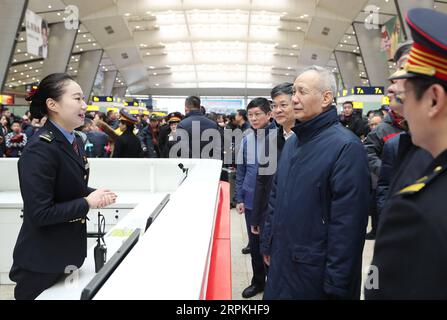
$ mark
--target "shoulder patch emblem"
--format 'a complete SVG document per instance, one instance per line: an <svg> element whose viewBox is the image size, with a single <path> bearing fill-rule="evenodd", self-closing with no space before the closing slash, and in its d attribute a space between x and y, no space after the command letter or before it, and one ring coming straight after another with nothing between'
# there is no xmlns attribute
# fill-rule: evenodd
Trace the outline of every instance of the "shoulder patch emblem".
<svg viewBox="0 0 447 320"><path fill-rule="evenodd" d="M54 139L54 135L51 131L47 131L39 135L39 137L40 139L49 143L51 143Z"/></svg>
<svg viewBox="0 0 447 320"><path fill-rule="evenodd" d="M413 184L404 188L397 193L395 194L398 195L409 195L414 194L418 192L423 189L426 185L428 185L437 177L443 172L447 170L447 166L443 167L441 166L437 166L430 175L422 177Z"/></svg>
<svg viewBox="0 0 447 320"><path fill-rule="evenodd" d="M399 192L398 194L412 194L417 192L424 188L426 184L424 183L418 183L411 185L407 187L406 187L400 191Z"/></svg>

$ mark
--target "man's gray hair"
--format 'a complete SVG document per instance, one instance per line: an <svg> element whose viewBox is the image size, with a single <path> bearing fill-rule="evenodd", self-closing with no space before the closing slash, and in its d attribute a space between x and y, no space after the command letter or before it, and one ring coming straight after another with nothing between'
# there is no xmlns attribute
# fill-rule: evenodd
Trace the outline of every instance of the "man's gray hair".
<svg viewBox="0 0 447 320"><path fill-rule="evenodd" d="M335 98L337 91L337 86L335 77L333 73L327 69L323 67L315 65L314 65L307 67L302 70L299 75L309 71L313 71L319 74L320 78L321 78L320 89L322 92L325 91L331 91Z"/></svg>

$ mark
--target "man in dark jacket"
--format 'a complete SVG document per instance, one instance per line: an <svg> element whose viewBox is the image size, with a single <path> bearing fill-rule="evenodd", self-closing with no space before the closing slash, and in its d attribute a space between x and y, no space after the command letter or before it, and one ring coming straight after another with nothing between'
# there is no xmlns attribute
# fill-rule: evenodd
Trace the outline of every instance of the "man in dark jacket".
<svg viewBox="0 0 447 320"><path fill-rule="evenodd" d="M402 123L404 119L397 114L391 111L388 115L386 115L381 123L377 126L375 130L371 131L367 136L364 144L367 151L370 171L377 176L381 175L380 174L380 169L382 164L382 160L383 147L386 141L403 131Z"/></svg>
<svg viewBox="0 0 447 320"><path fill-rule="evenodd" d="M177 130L177 134L179 138L179 143L182 151L189 151L185 154L190 158L211 158L222 159L222 137L217 123L209 119L201 112L200 108L201 101L199 97L193 96L188 96L185 101L185 117L178 125ZM214 133L219 136L212 136L210 141L202 141L201 136L202 138L203 132L208 129L215 129ZM217 148L213 148L210 154L202 154L202 151L211 143ZM213 141L218 138L220 142Z"/></svg>
<svg viewBox="0 0 447 320"><path fill-rule="evenodd" d="M340 121L344 126L350 130L357 136L362 139L363 139L366 133L366 127L361 115L361 114L354 113L353 105L353 101L347 101L343 103L343 112L340 117Z"/></svg>
<svg viewBox="0 0 447 320"><path fill-rule="evenodd" d="M249 242L253 273L253 277L250 285L242 293L243 298L249 298L264 290L265 282L265 273L262 256L259 250L259 233L252 233L250 226L254 224L251 222L252 215L254 192L260 159L258 150L264 145L268 139L266 136L270 134L269 131L276 131L276 125L270 122L271 114L269 101L264 98L255 98L247 106L248 117L253 128L243 139L238 159L235 190L236 206L237 211L241 214L245 214L246 225Z"/></svg>
<svg viewBox="0 0 447 320"><path fill-rule="evenodd" d="M365 150L357 137L339 123L336 108L332 104L336 90L336 82L332 72L321 67L313 66L304 70L295 80L293 100L295 116L299 122L293 129L295 136L290 137L283 149L269 204L269 216L274 209L270 239L271 243L271 258L264 299L360 299L360 292L362 257L368 210L368 197L370 190L370 177Z"/></svg>
<svg viewBox="0 0 447 320"><path fill-rule="evenodd" d="M415 8L408 12L406 19L411 31L414 42L410 52L408 61L400 75L393 75L394 79L405 78L404 91L400 93L403 104L403 112L411 131L411 139L414 144L429 151L435 159L420 178L390 197L388 202L385 206L377 236L372 264L376 267L366 284L365 299L447 299L447 224L446 205L447 169L447 72L439 61L447 61L447 40L444 35L447 28L447 15L431 9Z"/></svg>
<svg viewBox="0 0 447 320"><path fill-rule="evenodd" d="M279 126L277 129L276 150L276 163L278 163L282 150L287 139L294 135L292 129L295 124L294 112L291 99L292 95L293 83L282 83L271 90L271 97L274 103L272 115ZM272 174L262 174L258 171L254 196L251 224L251 232L255 234L263 234L266 216L268 209L268 202L276 169ZM261 247L260 250L264 257L264 262L269 266L270 252L268 247ZM267 222L267 230L270 226L270 222ZM266 143L265 148L268 149L268 144ZM266 165L260 165L261 168Z"/></svg>
<svg viewBox="0 0 447 320"><path fill-rule="evenodd" d="M388 140L384 145L382 160L382 165L377 190L377 205L379 218L387 199L422 176L425 170L434 159L429 152L413 144L411 140L411 135L406 125L406 130L400 134ZM407 62L412 43L406 43L398 48L393 60L397 63L397 71L390 77L391 83L388 89L388 93L391 109L398 114L402 115L404 111L400 96L404 89L404 79L394 79L394 76L399 75L402 71L406 62Z"/></svg>

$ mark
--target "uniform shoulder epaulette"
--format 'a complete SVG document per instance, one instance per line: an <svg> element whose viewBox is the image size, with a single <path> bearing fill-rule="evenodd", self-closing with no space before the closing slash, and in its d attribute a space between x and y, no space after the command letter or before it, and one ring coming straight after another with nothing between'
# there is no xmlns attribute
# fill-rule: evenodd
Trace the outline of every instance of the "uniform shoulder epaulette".
<svg viewBox="0 0 447 320"><path fill-rule="evenodd" d="M423 189L428 185L442 173L446 171L447 171L447 165L443 165L445 166L440 166L436 167L430 175L422 177L413 184L406 187L399 191L396 195L410 195L415 194L422 190Z"/></svg>
<svg viewBox="0 0 447 320"><path fill-rule="evenodd" d="M51 143L54 139L54 134L50 131L47 131L43 132L43 133L39 135L40 140L47 141L45 142Z"/></svg>

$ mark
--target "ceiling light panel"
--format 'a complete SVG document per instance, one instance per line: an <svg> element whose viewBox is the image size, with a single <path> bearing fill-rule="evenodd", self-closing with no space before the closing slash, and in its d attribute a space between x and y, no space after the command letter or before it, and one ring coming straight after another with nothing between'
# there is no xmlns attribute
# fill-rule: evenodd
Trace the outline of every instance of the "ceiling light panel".
<svg viewBox="0 0 447 320"><path fill-rule="evenodd" d="M247 25L249 21L249 13L246 11L223 11L219 10L215 11L205 11L191 11L187 12L188 22L191 24L224 24L228 25L237 24L242 24Z"/></svg>
<svg viewBox="0 0 447 320"><path fill-rule="evenodd" d="M195 24L190 26L191 36L198 39L224 39L233 38L237 35L247 35L248 31L248 25L246 24Z"/></svg>
<svg viewBox="0 0 447 320"><path fill-rule="evenodd" d="M186 24L185 16L184 16L183 12L162 12L156 14L156 21L159 26L170 25L177 25Z"/></svg>
<svg viewBox="0 0 447 320"><path fill-rule="evenodd" d="M200 88L244 88L246 87L246 83L244 82L202 82L198 84L199 89Z"/></svg>
<svg viewBox="0 0 447 320"><path fill-rule="evenodd" d="M230 72L220 71L222 72L214 71L209 71L207 72L198 72L197 74L199 83L200 82L208 82L217 80L226 82L237 81L245 81L245 73L244 71L238 72Z"/></svg>
<svg viewBox="0 0 447 320"><path fill-rule="evenodd" d="M246 66L241 64L229 64L225 65L223 64L219 64L217 65L197 65L196 68L198 72L245 72L246 68Z"/></svg>
<svg viewBox="0 0 447 320"><path fill-rule="evenodd" d="M201 41L199 42L193 43L193 48L195 52L202 51L217 51L215 52L224 51L246 51L246 43L241 42L223 41L219 41L215 42L209 41L205 42Z"/></svg>
<svg viewBox="0 0 447 320"><path fill-rule="evenodd" d="M198 81L196 86L200 87L204 84L208 85L222 87L226 84L232 83L230 87L235 87L238 82L244 85L248 78L254 83L261 83L260 87L268 87L271 82L271 67L274 63L277 47L276 43L247 42L249 38L266 39L278 39L281 22L281 13L265 11L225 10L195 10L154 12L155 22L159 29L159 37L163 39L164 51L167 55L163 62L171 65L172 87L179 87L192 81ZM253 61L256 65L247 65L248 61ZM179 42L178 39L190 39L185 41Z"/></svg>

